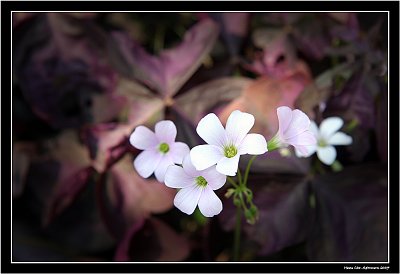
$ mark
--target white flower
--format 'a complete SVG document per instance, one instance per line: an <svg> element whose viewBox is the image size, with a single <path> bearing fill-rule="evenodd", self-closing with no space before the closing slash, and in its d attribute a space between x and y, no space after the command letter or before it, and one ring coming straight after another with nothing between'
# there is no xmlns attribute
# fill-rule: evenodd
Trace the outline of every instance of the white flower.
<svg viewBox="0 0 400 274"><path fill-rule="evenodd" d="M269 146L269 150L285 147L289 145L294 146L297 151L305 156L308 152L308 146L316 144L316 139L314 135L310 130L310 120L307 115L303 112L297 109L293 110L286 106L281 107L277 108L277 112L279 127L277 134L268 142Z"/></svg>
<svg viewBox="0 0 400 274"><path fill-rule="evenodd" d="M240 155L246 154L259 155L267 152L267 143L264 137L259 134L247 134L253 126L255 120L253 115L236 110L229 115L225 130L215 113L210 113L200 120L196 130L199 135L208 145L200 145L195 147L190 151L191 161L197 170L203 170L217 164L216 169L220 173L231 176L236 175Z"/></svg>
<svg viewBox="0 0 400 274"><path fill-rule="evenodd" d="M136 127L129 139L131 144L135 147L144 151L139 154L134 161L135 168L140 176L147 178L154 172L156 177L159 182L163 182L166 171L169 165L177 164L181 164L185 155L189 153L189 147L185 144L181 142L175 142L177 131L175 124L171 121L165 120L158 122L155 126L155 133L148 129L147 127L141 126Z"/></svg>
<svg viewBox="0 0 400 274"><path fill-rule="evenodd" d="M337 131L343 126L343 120L338 117L329 117L321 122L319 130L315 122L311 122L310 130L314 133L317 138L317 142L316 145L310 146L308 148L308 153L301 155L296 149L296 155L299 157L308 157L317 152L317 156L323 163L327 165L331 165L335 161L337 153L333 145L348 145L352 143L352 137L342 132Z"/></svg>
<svg viewBox="0 0 400 274"><path fill-rule="evenodd" d="M196 170L190 159L189 153L184 159L182 167L178 166L170 166L167 170L165 177L165 185L172 188L182 188L176 195L174 201L174 205L183 212L189 215L193 213L197 205L198 205L201 212L204 216L209 217L219 214L222 210L222 202L214 192L216 190L222 187L226 181L226 176L217 172L214 166L201 171Z"/></svg>

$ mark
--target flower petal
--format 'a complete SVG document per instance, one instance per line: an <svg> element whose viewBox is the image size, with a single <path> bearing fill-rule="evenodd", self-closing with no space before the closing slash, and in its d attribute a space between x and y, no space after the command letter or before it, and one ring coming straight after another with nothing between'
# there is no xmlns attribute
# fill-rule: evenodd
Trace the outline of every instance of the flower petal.
<svg viewBox="0 0 400 274"><path fill-rule="evenodd" d="M225 175L231 176L235 176L238 168L238 165L240 156L238 153L237 155L231 158L224 157L219 161L218 162L216 168L217 171Z"/></svg>
<svg viewBox="0 0 400 274"><path fill-rule="evenodd" d="M167 155L163 155L156 169L155 170L155 174L156 178L159 182L163 183L165 178L165 174L169 166L174 165L174 163L171 158Z"/></svg>
<svg viewBox="0 0 400 274"><path fill-rule="evenodd" d="M317 150L317 155L318 157L321 161L322 162L327 165L330 165L335 161L336 157L336 149L332 146L327 146L325 147L318 147Z"/></svg>
<svg viewBox="0 0 400 274"><path fill-rule="evenodd" d="M217 163L220 159L224 157L223 154L222 148L212 145L200 145L191 149L190 154L192 164L194 165L197 170L203 170Z"/></svg>
<svg viewBox="0 0 400 274"><path fill-rule="evenodd" d="M319 129L316 123L314 122L316 121L311 121L309 129L315 136L317 139L319 136Z"/></svg>
<svg viewBox="0 0 400 274"><path fill-rule="evenodd" d="M203 191L198 202L199 208L202 214L206 217L212 217L219 214L222 210L222 202L210 187L206 187Z"/></svg>
<svg viewBox="0 0 400 274"><path fill-rule="evenodd" d="M243 140L239 148L239 153L240 155L245 154L258 155L263 154L268 151L267 146L267 142L263 136L259 134L248 134Z"/></svg>
<svg viewBox="0 0 400 274"><path fill-rule="evenodd" d="M227 137L230 142L235 145L239 145L248 133L253 126L255 121L255 120L254 116L248 113L242 112L238 110L234 110L230 115L227 121L226 128Z"/></svg>
<svg viewBox="0 0 400 274"><path fill-rule="evenodd" d="M309 117L303 112L297 109L294 109L292 113L292 119L290 124L286 131L284 132L284 136L286 139L291 138L299 134L300 134L309 129L311 123Z"/></svg>
<svg viewBox="0 0 400 274"><path fill-rule="evenodd" d="M213 166L209 168L203 171L202 170L200 175L204 177L208 183L208 185L212 190L216 190L220 188L224 185L226 181L226 177L225 175L220 173L217 171L215 166Z"/></svg>
<svg viewBox="0 0 400 274"><path fill-rule="evenodd" d="M326 140L330 139L331 136L340 129L343 125L343 120L339 117L330 117L322 121L319 128L320 128L320 136Z"/></svg>
<svg viewBox="0 0 400 274"><path fill-rule="evenodd" d="M193 213L198 203L203 190L203 188L201 188L196 185L181 189L176 195L174 199L174 205L183 212L189 215Z"/></svg>
<svg viewBox="0 0 400 274"><path fill-rule="evenodd" d="M185 156L183 160L182 166L186 174L187 174L192 177L195 177L199 176L199 171L197 170L196 169L192 163L191 160L190 154L189 154Z"/></svg>
<svg viewBox="0 0 400 274"><path fill-rule="evenodd" d="M129 140L131 145L139 149L143 150L155 147L159 144L158 140L154 132L153 132L149 129L147 127L141 126L137 126L130 136Z"/></svg>
<svg viewBox="0 0 400 274"><path fill-rule="evenodd" d="M162 157L162 156L158 151L154 150L146 150L142 152L135 158L134 162L134 166L139 175L143 177L144 178L148 178L156 169L159 164Z"/></svg>
<svg viewBox="0 0 400 274"><path fill-rule="evenodd" d="M302 133L290 138L286 139L286 142L292 145L298 145L302 146L315 145L317 142L316 138L313 133L309 131L306 131Z"/></svg>
<svg viewBox="0 0 400 274"><path fill-rule="evenodd" d="M185 188L195 184L194 178L185 173L184 169L183 168L179 166L174 165L168 167L165 176L165 185L172 188Z"/></svg>
<svg viewBox="0 0 400 274"><path fill-rule="evenodd" d="M155 125L155 133L160 143L164 142L168 144L172 144L175 140L177 134L177 130L175 125L172 121L168 120L164 120L159 122Z"/></svg>
<svg viewBox="0 0 400 274"><path fill-rule="evenodd" d="M328 143L331 145L348 145L352 144L352 137L342 132L336 132L328 139Z"/></svg>
<svg viewBox="0 0 400 274"><path fill-rule="evenodd" d="M172 159L174 163L178 164L182 164L184 157L189 154L190 150L188 146L185 143L181 142L175 142L170 145L170 150L168 153L169 155Z"/></svg>
<svg viewBox="0 0 400 274"><path fill-rule="evenodd" d="M210 113L200 120L200 121L196 129L197 132L200 137L206 142L211 145L221 146L222 147L224 145L225 141L225 135L226 137L225 131L219 119L214 113Z"/></svg>
<svg viewBox="0 0 400 274"><path fill-rule="evenodd" d="M277 113L279 125L279 130L281 133L282 134L286 131L292 119L292 111L289 107L285 106L282 106L277 108Z"/></svg>
<svg viewBox="0 0 400 274"><path fill-rule="evenodd" d="M295 153L297 157L308 157L315 153L317 149L317 145L304 146L300 145L296 145L295 148Z"/></svg>

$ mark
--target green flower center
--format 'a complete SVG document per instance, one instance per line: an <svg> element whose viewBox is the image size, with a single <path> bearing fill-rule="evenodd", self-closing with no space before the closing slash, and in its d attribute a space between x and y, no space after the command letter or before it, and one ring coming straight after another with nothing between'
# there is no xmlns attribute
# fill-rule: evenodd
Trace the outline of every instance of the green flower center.
<svg viewBox="0 0 400 274"><path fill-rule="evenodd" d="M325 140L321 138L320 140L319 138L317 145L320 147L326 147L328 144Z"/></svg>
<svg viewBox="0 0 400 274"><path fill-rule="evenodd" d="M166 143L161 143L159 146L159 150L160 152L165 154L166 153L169 151L169 145Z"/></svg>
<svg viewBox="0 0 400 274"><path fill-rule="evenodd" d="M237 152L237 148L233 145L229 145L224 147L224 156L228 158L232 158L232 157L236 156Z"/></svg>
<svg viewBox="0 0 400 274"><path fill-rule="evenodd" d="M199 176L197 177L196 178L196 184L201 187L203 187L207 186L208 182L206 180L203 176Z"/></svg>

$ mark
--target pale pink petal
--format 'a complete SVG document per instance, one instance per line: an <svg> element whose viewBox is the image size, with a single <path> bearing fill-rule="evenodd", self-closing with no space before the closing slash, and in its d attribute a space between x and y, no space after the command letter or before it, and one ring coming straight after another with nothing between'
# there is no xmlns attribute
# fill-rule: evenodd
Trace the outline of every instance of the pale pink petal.
<svg viewBox="0 0 400 274"><path fill-rule="evenodd" d="M165 176L165 185L172 188L185 188L195 184L195 181L193 177L186 174L183 168L179 166L174 165L170 165L167 169Z"/></svg>
<svg viewBox="0 0 400 274"><path fill-rule="evenodd" d="M174 163L171 158L167 155L163 155L156 169L155 170L155 175L157 180L162 183L164 182L165 174L169 166L174 165Z"/></svg>
<svg viewBox="0 0 400 274"><path fill-rule="evenodd" d="M231 176L235 176L238 168L239 158L240 157L238 153L237 155L231 158L224 157L218 161L216 168L218 172L219 172L225 175Z"/></svg>
<svg viewBox="0 0 400 274"><path fill-rule="evenodd" d="M307 115L303 112L297 109L294 109L292 113L292 118L291 122L289 126L284 133L285 140L286 139L287 139L295 136L309 129L310 125L310 120Z"/></svg>
<svg viewBox="0 0 400 274"><path fill-rule="evenodd" d="M203 170L210 167L211 166L216 164L220 159L224 157L223 153L222 148L212 145L200 145L191 149L190 154L192 164L194 165L197 170Z"/></svg>
<svg viewBox="0 0 400 274"><path fill-rule="evenodd" d="M333 145L350 145L352 142L352 137L342 132L336 132L327 140L328 144Z"/></svg>
<svg viewBox="0 0 400 274"><path fill-rule="evenodd" d="M330 117L326 119L322 121L322 122L320 125L320 136L326 140L327 140L343 126L343 121L341 118L337 117Z"/></svg>
<svg viewBox="0 0 400 274"><path fill-rule="evenodd" d="M248 113L242 112L238 110L234 110L230 115L227 120L226 129L227 137L230 142L235 145L239 145L248 133L253 126L255 121L255 120L254 116Z"/></svg>
<svg viewBox="0 0 400 274"><path fill-rule="evenodd" d="M317 150L317 155L318 157L321 161L322 162L327 165L330 165L335 161L336 157L336 149L332 146L327 146L325 147L318 147Z"/></svg>
<svg viewBox="0 0 400 274"><path fill-rule="evenodd" d="M189 154L190 150L188 146L184 143L180 142L177 142L170 144L170 149L168 153L169 155L169 157L171 157L174 163L178 164L182 164L184 157Z"/></svg>
<svg viewBox="0 0 400 274"><path fill-rule="evenodd" d="M157 138L154 132L153 132L146 127L142 126L137 126L130 136L129 140L131 145L139 149L143 150L151 148L155 148L158 144L159 143Z"/></svg>
<svg viewBox="0 0 400 274"><path fill-rule="evenodd" d="M189 215L193 213L198 203L203 190L203 188L199 187L196 185L181 189L176 195L174 199L174 205L183 212Z"/></svg>
<svg viewBox="0 0 400 274"><path fill-rule="evenodd" d="M297 157L308 157L315 153L317 149L317 145L313 145L309 146L295 146L295 153Z"/></svg>
<svg viewBox="0 0 400 274"><path fill-rule="evenodd" d="M219 214L222 210L222 202L210 187L205 187L201 195L198 203L200 212L206 217L212 217Z"/></svg>
<svg viewBox="0 0 400 274"><path fill-rule="evenodd" d="M291 138L286 139L286 141L288 144L295 145L306 146L311 145L315 145L317 142L316 138L313 133L309 131L306 131L302 133L295 136Z"/></svg>
<svg viewBox="0 0 400 274"><path fill-rule="evenodd" d="M213 166L203 171L201 171L201 176L203 176L206 180L208 183L208 185L211 189L216 190L220 188L225 184L226 180L226 176L222 174L217 171L215 166Z"/></svg>
<svg viewBox="0 0 400 274"><path fill-rule="evenodd" d="M158 151L154 150L145 150L138 155L134 161L134 166L139 175L143 177L144 178L148 178L156 169L159 164L162 157L162 156Z"/></svg>
<svg viewBox="0 0 400 274"><path fill-rule="evenodd" d="M282 134L286 131L292 119L292 111L289 107L285 106L282 106L277 108L277 113L279 125L279 132Z"/></svg>
<svg viewBox="0 0 400 274"><path fill-rule="evenodd" d="M182 166L186 174L187 174L192 177L196 177L199 176L199 171L197 170L196 169L192 163L191 160L190 154L189 154L185 156L183 161Z"/></svg>
<svg viewBox="0 0 400 274"><path fill-rule="evenodd" d="M196 129L197 132L200 137L206 142L211 145L222 146L224 145L225 141L225 130L222 125L219 119L214 113L210 113L200 120L200 121Z"/></svg>
<svg viewBox="0 0 400 274"><path fill-rule="evenodd" d="M241 155L245 154L258 155L263 154L268 151L267 148L267 143L265 139L262 135L258 134L248 134L243 140L239 148L239 154Z"/></svg>
<svg viewBox="0 0 400 274"><path fill-rule="evenodd" d="M168 144L172 144L175 140L177 134L177 130L175 125L172 121L168 120L164 120L159 122L155 125L155 133L160 143L164 142Z"/></svg>

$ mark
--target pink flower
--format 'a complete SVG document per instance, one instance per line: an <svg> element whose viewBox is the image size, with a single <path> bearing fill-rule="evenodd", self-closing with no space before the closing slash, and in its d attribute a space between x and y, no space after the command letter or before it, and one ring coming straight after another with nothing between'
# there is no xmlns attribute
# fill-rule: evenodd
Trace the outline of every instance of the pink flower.
<svg viewBox="0 0 400 274"><path fill-rule="evenodd" d="M210 113L200 120L196 130L201 138L209 144L194 147L190 152L191 160L197 170L203 170L216 164L216 170L224 175L235 176L237 171L240 155L246 154L259 155L267 152L267 143L264 137L259 134L247 134L253 126L255 121L254 116L250 114L235 110L230 115L227 121L225 130L215 113Z"/></svg>
<svg viewBox="0 0 400 274"><path fill-rule="evenodd" d="M159 182L164 182L164 177L168 166L175 164L181 164L185 155L189 153L189 147L185 144L181 142L175 142L177 131L175 124L171 121L166 120L158 122L155 126L155 133L148 129L147 127L141 126L136 127L129 139L132 146L133 146L144 151L139 154L134 161L134 166L139 175L147 179L154 172L156 177Z"/></svg>
<svg viewBox="0 0 400 274"><path fill-rule="evenodd" d="M313 120L312 120L310 129L315 135L317 139L317 143L314 145L308 147L308 154L301 154L296 150L296 155L299 157L308 157L316 152L318 157L320 161L327 165L332 165L335 160L337 155L336 150L334 146L339 145L348 145L352 144L352 137L338 130L343 126L343 120L339 117L329 117L322 121L319 128Z"/></svg>
<svg viewBox="0 0 400 274"><path fill-rule="evenodd" d="M174 205L183 212L189 215L193 213L198 204L199 209L202 214L207 217L211 217L218 214L222 211L222 202L214 192L216 190L222 187L226 181L226 176L216 171L214 166L201 171L196 170L190 159L190 155L187 155L184 159L182 167L178 166L171 166L169 167L165 176L165 183L168 187L175 188L182 188L176 195L174 201Z"/></svg>
<svg viewBox="0 0 400 274"><path fill-rule="evenodd" d="M310 130L310 126L311 122L307 115L303 112L297 109L293 110L286 106L281 107L277 108L277 112L279 125L278 133L267 143L269 144L268 149L271 150L281 147L285 147L289 145L294 146L297 151L302 154L306 155L308 152L308 146L315 145L316 143L316 138Z"/></svg>

